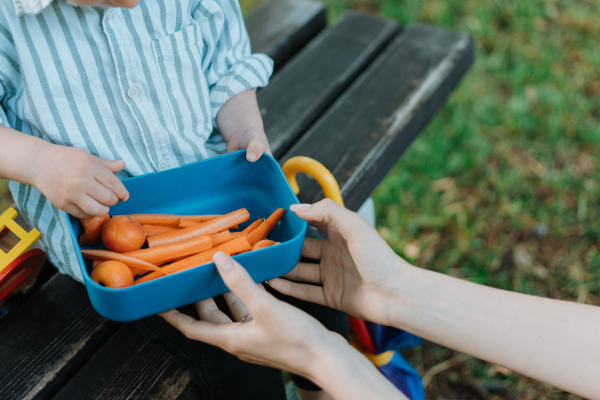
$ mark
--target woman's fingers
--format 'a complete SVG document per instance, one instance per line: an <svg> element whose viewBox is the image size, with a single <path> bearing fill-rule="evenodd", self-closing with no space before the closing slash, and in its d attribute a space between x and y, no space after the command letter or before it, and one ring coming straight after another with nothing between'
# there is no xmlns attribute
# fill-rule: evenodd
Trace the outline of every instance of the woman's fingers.
<svg viewBox="0 0 600 400"><path fill-rule="evenodd" d="M172 310L158 314L188 338L201 341L213 345L223 348L226 348L227 345L235 335L232 324L215 324L205 321L198 321L191 317L176 310Z"/></svg>
<svg viewBox="0 0 600 400"><path fill-rule="evenodd" d="M285 279L278 278L268 281L269 286L281 293L287 295L303 300L323 305L327 305L323 289L324 287L292 282Z"/></svg>
<svg viewBox="0 0 600 400"><path fill-rule="evenodd" d="M315 264L300 262L292 271L285 275L283 277L289 280L319 284L322 283L320 272L320 268L318 264Z"/></svg>
<svg viewBox="0 0 600 400"><path fill-rule="evenodd" d="M227 305L235 322L238 322L244 317L251 313L250 312L247 307L243 304L235 294L230 292L223 295Z"/></svg>
<svg viewBox="0 0 600 400"><path fill-rule="evenodd" d="M219 310L213 298L209 298L195 303L196 309L201 320L211 322L217 324L222 324L232 322L230 318L225 314Z"/></svg>
<svg viewBox="0 0 600 400"><path fill-rule="evenodd" d="M266 292L258 287L245 269L239 263L229 256L222 252L218 252L213 256L213 260L225 284L243 303L251 311L260 307L264 301L276 300Z"/></svg>
<svg viewBox="0 0 600 400"><path fill-rule="evenodd" d="M306 237L304 242L302 250L302 256L308 258L317 260L321 260L321 253L324 242L323 240L315 239Z"/></svg>
<svg viewBox="0 0 600 400"><path fill-rule="evenodd" d="M339 205L330 199L325 199L311 205L303 204L290 206L290 210L295 212L299 217L308 221L320 222L324 222L339 231L342 236L347 237L351 236L353 233L362 229L368 229L372 228L370 224L357 214L350 211Z"/></svg>

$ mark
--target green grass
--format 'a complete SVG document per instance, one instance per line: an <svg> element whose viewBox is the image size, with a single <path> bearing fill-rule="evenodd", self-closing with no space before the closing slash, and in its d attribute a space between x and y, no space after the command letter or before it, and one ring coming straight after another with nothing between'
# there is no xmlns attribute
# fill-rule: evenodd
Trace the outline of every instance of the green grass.
<svg viewBox="0 0 600 400"><path fill-rule="evenodd" d="M347 9L380 14L406 24L417 22L464 31L472 34L476 44L476 63L446 104L413 144L374 193L379 231L397 253L416 265L491 286L532 294L600 305L600 211L600 164L597 156L600 138L600 26L597 22L600 6L592 0L553 1L397 0L326 0L332 23ZM427 388L427 399L458 398L480 398L559 399L576 398L551 387L477 360L470 360L435 376ZM456 355L452 350L426 342L419 348L406 352L407 357L422 372ZM5 183L0 181L0 209L8 204ZM490 385L495 382L506 387L506 392L495 394ZM241 0L245 12L261 0Z"/></svg>

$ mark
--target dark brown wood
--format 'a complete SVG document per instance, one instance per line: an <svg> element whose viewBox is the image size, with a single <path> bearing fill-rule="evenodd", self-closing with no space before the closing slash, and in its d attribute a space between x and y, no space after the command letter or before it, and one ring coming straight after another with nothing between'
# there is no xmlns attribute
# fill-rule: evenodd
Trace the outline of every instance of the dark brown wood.
<svg viewBox="0 0 600 400"><path fill-rule="evenodd" d="M473 41L467 34L421 25L410 27L392 42L378 58L315 124L285 156L282 161L297 155L312 157L325 165L335 176L339 184L347 207L355 211L360 207L417 135L443 103L473 62ZM300 198L302 202L313 202L322 198L322 192L314 181L299 176Z"/></svg>
<svg viewBox="0 0 600 400"><path fill-rule="evenodd" d="M134 399L159 399L163 400L201 398L199 389L191 383L188 373L176 364L162 346L148 340L139 334L131 324L125 324L119 330L102 348L54 398L56 400L67 400L78 399L95 400L104 399L108 400L129 398Z"/></svg>
<svg viewBox="0 0 600 400"><path fill-rule="evenodd" d="M53 396L68 380L98 349L116 329L116 324L103 318L92 308L85 287L68 276L58 274L53 277L20 308L3 322L0 329L0 399L44 399Z"/></svg>
<svg viewBox="0 0 600 400"><path fill-rule="evenodd" d="M372 61L400 30L400 26L393 21L355 13L346 13L339 23L321 33L278 73L266 88L259 92L258 100L271 149L275 158L281 158L290 147L318 118Z"/></svg>
<svg viewBox="0 0 600 400"><path fill-rule="evenodd" d="M327 26L327 11L324 5L318 2L305 0L270 0L263 3L245 18L245 22L249 35L253 52L268 54L274 61L275 69L280 68L315 36Z"/></svg>

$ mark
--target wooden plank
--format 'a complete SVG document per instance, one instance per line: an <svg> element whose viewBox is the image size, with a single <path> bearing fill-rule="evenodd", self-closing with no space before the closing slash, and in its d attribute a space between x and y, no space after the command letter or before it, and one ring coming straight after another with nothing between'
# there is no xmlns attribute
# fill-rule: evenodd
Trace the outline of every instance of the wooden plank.
<svg viewBox="0 0 600 400"><path fill-rule="evenodd" d="M315 122L318 118L373 60L400 30L400 26L393 21L355 13L346 13L338 24L322 32L275 76L267 87L258 93L258 99L268 139L274 156L279 159L309 126Z"/></svg>
<svg viewBox="0 0 600 400"><path fill-rule="evenodd" d="M334 175L338 181L347 207L355 211L360 207L459 82L473 62L473 40L466 34L428 26L416 25L410 27L392 42L378 58L284 157L282 161L297 155L312 157L323 163ZM316 182L299 176L300 198L302 202L314 202L322 198L322 193Z"/></svg>
<svg viewBox="0 0 600 400"><path fill-rule="evenodd" d="M319 2L304 0L271 0L263 3L245 18L246 27L248 31L253 53L265 53L274 60L276 70L281 67L325 27L327 23L327 12L325 6Z"/></svg>
<svg viewBox="0 0 600 400"><path fill-rule="evenodd" d="M88 399L86 400L135 398L139 399L158 399L165 400L202 398L199 389L192 384L188 373L180 367L174 361L161 345L150 341L139 334L131 324L125 324L119 330L81 370L53 399L57 400Z"/></svg>
<svg viewBox="0 0 600 400"><path fill-rule="evenodd" d="M84 286L67 276L58 274L53 277L16 312L8 317L1 325L0 334L0 353L2 357L0 364L0 399L41 399L48 398L55 394L66 382L108 338L116 330L116 324L101 317L91 306Z"/></svg>

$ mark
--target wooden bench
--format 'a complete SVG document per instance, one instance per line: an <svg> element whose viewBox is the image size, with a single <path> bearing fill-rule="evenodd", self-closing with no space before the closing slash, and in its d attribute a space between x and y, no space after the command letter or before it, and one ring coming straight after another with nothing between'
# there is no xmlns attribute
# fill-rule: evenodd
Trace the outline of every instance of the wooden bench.
<svg viewBox="0 0 600 400"><path fill-rule="evenodd" d="M255 51L263 51L275 59L279 68L268 87L259 92L258 98L266 129L275 157L282 162L296 154L316 158L330 169L339 182L347 207L357 210L445 100L471 65L473 58L473 42L466 34L416 24L404 29L393 21L354 13L345 14L336 24L325 29L325 9L318 3L303 1L263 3L246 21ZM66 276L50 274L49 280L0 324L0 399L108 399L129 398L152 399L199 399L201 395L184 370L174 363L162 347L145 339L128 324L119 324L102 318L91 307L84 287ZM310 179L300 179L302 201L313 202L321 197L320 189ZM274 18L279 24L274 23L269 25L269 18Z"/></svg>

